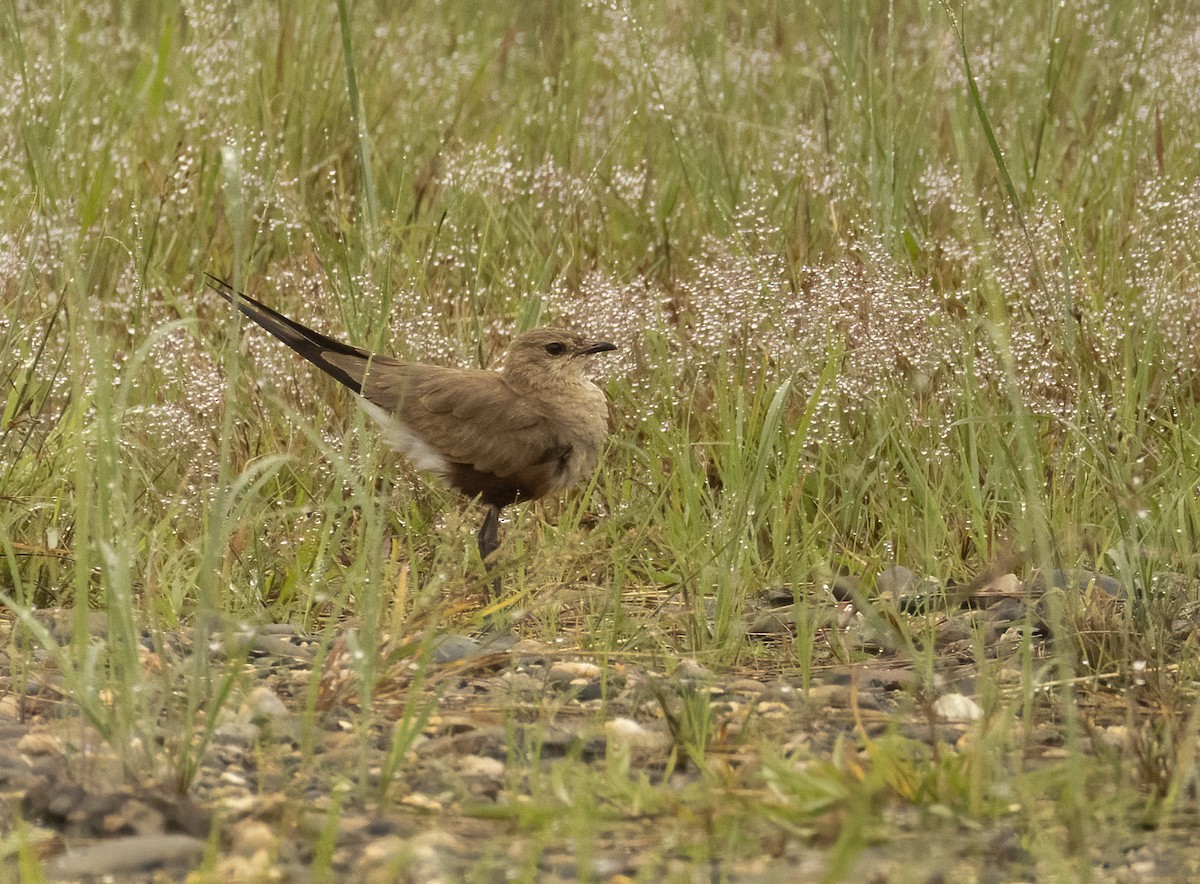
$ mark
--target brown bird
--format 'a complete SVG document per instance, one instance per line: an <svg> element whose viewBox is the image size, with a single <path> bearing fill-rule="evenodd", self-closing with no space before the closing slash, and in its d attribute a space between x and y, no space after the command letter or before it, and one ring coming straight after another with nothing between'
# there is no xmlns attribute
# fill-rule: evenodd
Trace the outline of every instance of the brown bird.
<svg viewBox="0 0 1200 884"><path fill-rule="evenodd" d="M590 341L575 332L552 328L537 328L514 338L499 371L462 369L408 362L370 353L328 337L278 313L210 274L210 285L251 320L361 397L360 405L382 429L385 442L402 453L420 470L433 472L469 498L479 498L489 507L477 537L480 556L490 569L489 557L499 547L498 530L501 509L515 502L537 499L571 486L595 470L608 425L606 396L583 372L589 356L618 349L609 341Z"/></svg>

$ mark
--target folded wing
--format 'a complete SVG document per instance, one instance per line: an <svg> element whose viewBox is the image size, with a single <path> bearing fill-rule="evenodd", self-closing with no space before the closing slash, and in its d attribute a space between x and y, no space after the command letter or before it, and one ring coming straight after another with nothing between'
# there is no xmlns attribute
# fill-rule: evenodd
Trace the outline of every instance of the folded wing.
<svg viewBox="0 0 1200 884"><path fill-rule="evenodd" d="M365 376L363 397L402 422L409 432L442 454L448 462L468 465L475 470L504 478L563 457L570 447L539 399L513 392L499 372L475 371L373 359Z"/></svg>

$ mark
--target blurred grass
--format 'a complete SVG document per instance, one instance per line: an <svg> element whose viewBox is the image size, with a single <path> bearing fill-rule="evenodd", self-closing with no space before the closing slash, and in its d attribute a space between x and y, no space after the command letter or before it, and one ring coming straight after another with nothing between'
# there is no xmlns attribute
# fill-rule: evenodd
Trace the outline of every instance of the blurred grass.
<svg viewBox="0 0 1200 884"><path fill-rule="evenodd" d="M221 271L286 313L358 344L407 357L489 365L515 329L557 319L591 327L623 345L608 374L615 431L600 474L568 498L511 512L501 564L533 634L664 665L691 654L718 668L766 653L745 639L745 604L771 585L795 587L799 636L789 661L808 678L815 664L811 637L826 614L814 590L840 569L869 577L895 561L943 580L969 578L1013 544L1044 568L1084 565L1117 575L1135 594L1104 661L1194 668L1193 657L1171 657L1170 622L1180 612L1148 591L1159 572L1181 575L1195 601L1200 478L1197 157L1188 135L1200 69L1195 12L1179 5L885 3L430 4L329 6L301 3L8 4L2 16L5 133L0 137L0 404L0 587L15 608L75 607L75 640L54 650L82 705L116 746L136 745L160 700L187 723L214 722L237 664L211 667L203 654L182 693L149 688L136 653L138 632L286 620L318 632L351 622L362 645L356 674L369 698L383 628L462 624L462 600L484 584L458 500L393 463L349 398L251 330L202 289L202 272ZM960 772L950 761L880 755L879 768L935 778L932 801L982 816L1036 690L1031 662L1022 694ZM1102 776L1073 735L1063 782L1019 781L1069 821L1065 855L1087 842L1087 784ZM784 795L839 795L869 829L883 785L828 760L795 781L779 766ZM1054 664L1061 680L1087 669L1089 643L1066 613ZM185 725L167 755L185 785L200 748ZM579 613L531 602L577 585L600 587ZM108 642L87 641L87 609L108 613ZM1191 802L1186 774L1172 772L1165 796ZM904 645L925 627L888 611ZM862 844L865 828L846 828L838 849ZM685 602L678 621L656 616L672 600ZM404 571L410 588L401 605L390 593ZM1174 755L1195 751L1193 726Z"/></svg>

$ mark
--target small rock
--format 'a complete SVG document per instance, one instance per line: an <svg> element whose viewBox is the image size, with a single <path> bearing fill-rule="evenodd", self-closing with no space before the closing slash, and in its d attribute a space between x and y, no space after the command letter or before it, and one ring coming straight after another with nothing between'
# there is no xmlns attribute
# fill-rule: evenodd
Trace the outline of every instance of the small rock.
<svg viewBox="0 0 1200 884"><path fill-rule="evenodd" d="M315 655L315 646L311 645L299 644L296 640L283 635L265 634L256 634L249 643L249 649L252 654L274 658L288 658L304 660L312 659Z"/></svg>
<svg viewBox="0 0 1200 884"><path fill-rule="evenodd" d="M266 850L260 850L249 856L237 854L221 857L217 864L216 872L218 879L232 881L263 881L278 880L279 874L274 868L274 862L270 853Z"/></svg>
<svg viewBox="0 0 1200 884"><path fill-rule="evenodd" d="M850 690L845 686L833 684L817 684L810 687L806 696L809 703L817 706L841 708L849 706Z"/></svg>
<svg viewBox="0 0 1200 884"><path fill-rule="evenodd" d="M764 593L767 604L771 607L782 607L792 605L796 602L796 590L791 586L785 585L769 587Z"/></svg>
<svg viewBox="0 0 1200 884"><path fill-rule="evenodd" d="M655 749L666 748L671 742L669 735L661 732L647 729L632 719L619 717L606 722L604 726L605 734L610 744L630 748Z"/></svg>
<svg viewBox="0 0 1200 884"><path fill-rule="evenodd" d="M547 674L547 684L558 689L573 691L576 699L585 702L602 698L604 692L600 677L603 671L598 665L580 661L559 661L552 665Z"/></svg>
<svg viewBox="0 0 1200 884"><path fill-rule="evenodd" d="M1047 574L1042 572L1035 572L1028 582L1030 589L1036 593L1043 593L1052 588L1071 589L1084 593L1093 587L1114 598L1126 598L1128 594L1123 584L1115 578L1085 569L1074 570L1062 569L1054 569Z"/></svg>
<svg viewBox="0 0 1200 884"><path fill-rule="evenodd" d="M432 648L431 659L435 664L442 665L474 657L480 650L479 642L470 637L456 634L447 634L437 639Z"/></svg>
<svg viewBox="0 0 1200 884"><path fill-rule="evenodd" d="M710 680L713 676L712 672L696 661L689 658L681 661L675 669L674 676L681 679L687 680L706 681Z"/></svg>
<svg viewBox="0 0 1200 884"><path fill-rule="evenodd" d="M960 693L951 693L940 696L933 706L934 713L944 721L961 723L978 721L982 716L983 710L970 698Z"/></svg>
<svg viewBox="0 0 1200 884"><path fill-rule="evenodd" d="M303 637L303 635L295 624L287 623L265 623L257 627L262 634L273 635L278 635L298 637Z"/></svg>
<svg viewBox="0 0 1200 884"><path fill-rule="evenodd" d="M251 691L242 705L242 711L246 718L256 724L263 724L271 720L285 717L290 714L285 704L273 691L266 687L260 686Z"/></svg>
<svg viewBox="0 0 1200 884"><path fill-rule="evenodd" d="M853 601L856 595L861 594L861 580L851 575L836 575L829 584L829 589L834 598L839 601Z"/></svg>
<svg viewBox="0 0 1200 884"><path fill-rule="evenodd" d="M956 617L942 623L936 628L935 637L935 647L941 650L954 643L966 641L972 637L971 623L965 617Z"/></svg>
<svg viewBox="0 0 1200 884"><path fill-rule="evenodd" d="M1115 750L1120 751L1131 745L1131 741L1128 728L1123 725L1112 725L1100 729L1099 735L1104 744Z"/></svg>
<svg viewBox="0 0 1200 884"><path fill-rule="evenodd" d="M996 577L981 588L980 594L1005 595L1019 595L1022 590L1022 583L1016 574L1009 572Z"/></svg>
<svg viewBox="0 0 1200 884"><path fill-rule="evenodd" d="M785 680L780 679L772 682L766 685L767 689L764 695L767 698L790 705L794 705L801 699L799 692L796 687Z"/></svg>
<svg viewBox="0 0 1200 884"><path fill-rule="evenodd" d="M893 600L899 609L907 613L915 613L931 609L934 598L941 597L944 588L932 579L923 579L910 569L899 565L894 565L883 570L876 578L876 591L880 597Z"/></svg>
<svg viewBox="0 0 1200 884"><path fill-rule="evenodd" d="M599 680L595 680L579 685L575 693L575 699L581 702L589 702L603 699L604 695L604 689L603 685Z"/></svg>
<svg viewBox="0 0 1200 884"><path fill-rule="evenodd" d="M214 730L213 741L214 745L245 747L252 745L259 738L259 730L253 723L237 718L220 725Z"/></svg>
<svg viewBox="0 0 1200 884"><path fill-rule="evenodd" d="M882 570L876 578L875 585L878 594L899 601L912 594L921 582L915 573L909 568L899 565L893 565Z"/></svg>
<svg viewBox="0 0 1200 884"><path fill-rule="evenodd" d="M413 880L425 881L444 880L448 881L457 877L451 863L463 849L462 841L448 831L430 830L421 833L413 837L410 842L412 861L410 871Z"/></svg>
<svg viewBox="0 0 1200 884"><path fill-rule="evenodd" d="M421 793L412 793L402 798L400 803L405 806L429 813L436 813L442 811L442 806L440 802L428 795Z"/></svg>
<svg viewBox="0 0 1200 884"><path fill-rule="evenodd" d="M488 633L480 637L480 651L495 652L508 652L518 645L518 638L510 631Z"/></svg>
<svg viewBox="0 0 1200 884"><path fill-rule="evenodd" d="M868 670L859 680L860 686L876 687L888 691L894 691L909 690L917 686L921 680L920 676L911 669L896 667L883 668Z"/></svg>
<svg viewBox="0 0 1200 884"><path fill-rule="evenodd" d="M207 841L176 833L145 836L133 836L109 839L85 846L68 850L49 866L52 876L58 878L86 878L90 880L104 876L128 875L160 871L187 872L203 857Z"/></svg>
<svg viewBox="0 0 1200 884"><path fill-rule="evenodd" d="M787 717L791 712L791 708L789 704L774 700L764 700L755 704L754 709L755 714L765 719L772 719L781 720Z"/></svg>
<svg viewBox="0 0 1200 884"><path fill-rule="evenodd" d="M408 843L406 839L394 835L390 835L378 839L368 844L362 849L358 865L360 872L382 866L389 865L404 855L408 848Z"/></svg>
<svg viewBox="0 0 1200 884"><path fill-rule="evenodd" d="M552 683L565 681L569 682L579 679L594 679L600 677L602 671L600 667L593 663L581 661L558 661L550 667L547 678Z"/></svg>
<svg viewBox="0 0 1200 884"><path fill-rule="evenodd" d="M251 857L261 851L265 851L269 854L276 852L279 840L270 826L258 820L249 819L240 821L231 827L230 833L233 852L244 857Z"/></svg>
<svg viewBox="0 0 1200 884"><path fill-rule="evenodd" d="M33 758L48 756L58 756L63 754L59 742L53 735L42 732L32 732L21 737L17 743L17 751L21 754Z"/></svg>
<svg viewBox="0 0 1200 884"><path fill-rule="evenodd" d="M416 750L420 757L437 757L467 755L483 755L504 760L508 755L508 732L501 726L484 726L471 731L433 738L421 744Z"/></svg>
<svg viewBox="0 0 1200 884"><path fill-rule="evenodd" d="M984 616L987 621L1000 625L1012 623L1023 622L1025 618L1026 610L1025 602L1019 598L1004 598L985 609Z"/></svg>
<svg viewBox="0 0 1200 884"><path fill-rule="evenodd" d="M505 763L501 760L484 756L477 756L469 755L458 758L458 767L461 774L470 777L484 777L494 779L499 779L504 776L507 767Z"/></svg>
<svg viewBox="0 0 1200 884"><path fill-rule="evenodd" d="M749 626L747 631L750 635L771 636L788 634L792 631L794 623L793 613L790 608L785 609L781 608L758 616Z"/></svg>

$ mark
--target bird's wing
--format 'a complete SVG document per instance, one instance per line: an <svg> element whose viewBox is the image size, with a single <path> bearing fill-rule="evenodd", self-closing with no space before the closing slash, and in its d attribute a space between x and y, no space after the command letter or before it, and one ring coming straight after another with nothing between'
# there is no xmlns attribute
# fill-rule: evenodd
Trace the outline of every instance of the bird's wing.
<svg viewBox="0 0 1200 884"><path fill-rule="evenodd" d="M479 471L505 477L564 456L570 450L539 401L511 390L501 374L490 371L457 369L373 359L363 386L366 398L401 421L408 430L452 462L467 464Z"/></svg>

